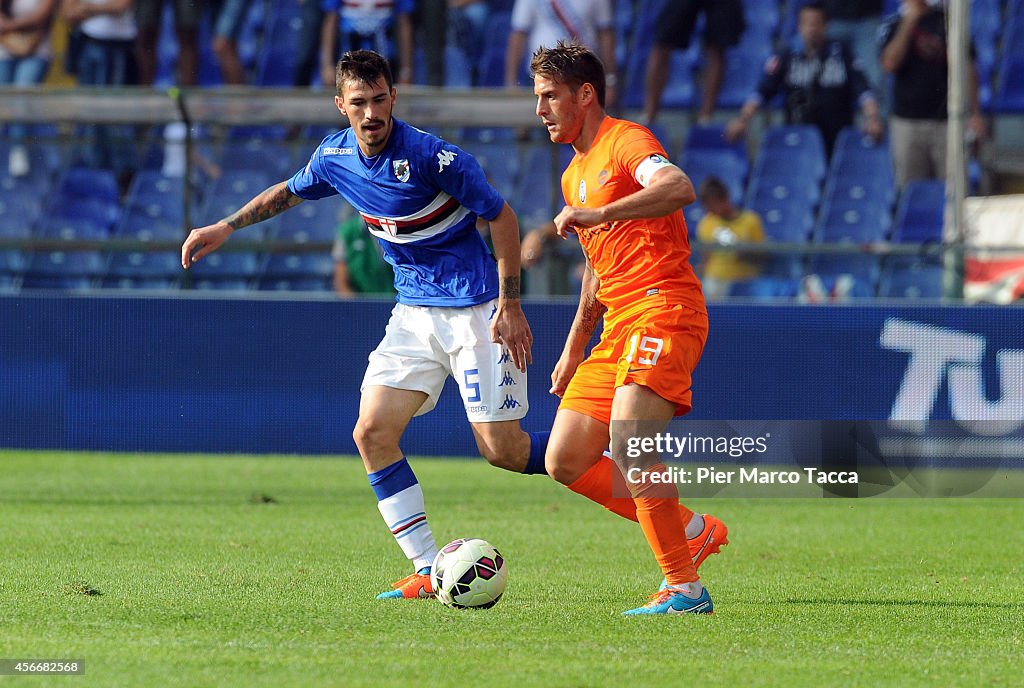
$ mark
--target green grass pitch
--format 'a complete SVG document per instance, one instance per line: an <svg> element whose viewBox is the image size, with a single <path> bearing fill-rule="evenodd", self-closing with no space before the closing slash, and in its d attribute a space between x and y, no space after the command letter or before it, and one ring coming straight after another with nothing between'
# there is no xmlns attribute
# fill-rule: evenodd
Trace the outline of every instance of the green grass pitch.
<svg viewBox="0 0 1024 688"><path fill-rule="evenodd" d="M503 550L511 569L505 598L491 611L451 610L433 601L376 601L373 596L409 569L384 526L358 460L290 457L146 456L45 452L2 452L0 462L0 658L72 658L85 660L85 675L73 677L0 678L1 685L146 686L787 686L1004 686L1024 683L1024 596L1021 592L1024 502L1011 499L761 499L704 499L691 505L720 515L731 527L731 544L701 568L717 609L712 617L622 618L620 611L643 602L661 578L637 526L617 518L541 476L518 476L487 467L482 461L413 459L438 543L461 536L483 536Z"/></svg>

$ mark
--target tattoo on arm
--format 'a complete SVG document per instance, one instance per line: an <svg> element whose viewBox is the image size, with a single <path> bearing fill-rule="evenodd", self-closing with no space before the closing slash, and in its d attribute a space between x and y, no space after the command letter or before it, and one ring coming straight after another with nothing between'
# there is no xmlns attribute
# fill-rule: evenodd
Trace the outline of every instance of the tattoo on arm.
<svg viewBox="0 0 1024 688"><path fill-rule="evenodd" d="M263 191L240 209L222 220L234 230L268 219L275 216L304 200L289 191L285 181Z"/></svg>
<svg viewBox="0 0 1024 688"><path fill-rule="evenodd" d="M607 309L597 298L598 279L591 267L588 259L584 279L584 290L581 294L580 304L570 332L588 339L593 333Z"/></svg>
<svg viewBox="0 0 1024 688"><path fill-rule="evenodd" d="M520 278L517 276L509 276L502 279L500 290L500 296L505 299L521 299Z"/></svg>

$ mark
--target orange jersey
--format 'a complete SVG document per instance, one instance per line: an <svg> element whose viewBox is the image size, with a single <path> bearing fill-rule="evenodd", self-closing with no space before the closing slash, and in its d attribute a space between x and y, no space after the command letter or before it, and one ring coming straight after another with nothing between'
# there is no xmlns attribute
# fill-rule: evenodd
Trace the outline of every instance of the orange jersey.
<svg viewBox="0 0 1024 688"><path fill-rule="evenodd" d="M577 230L581 244L601 285L596 298L608 308L607 319L614 319L624 311L662 304L682 305L700 312L707 312L700 284L689 262L690 250L686 225L681 208L665 217L619 221ZM600 127L591 149L585 154L577 153L563 174L561 180L563 196L568 206L598 208L644 188L638 178L644 176L644 162L664 162L667 153L648 129L632 122L606 117Z"/></svg>

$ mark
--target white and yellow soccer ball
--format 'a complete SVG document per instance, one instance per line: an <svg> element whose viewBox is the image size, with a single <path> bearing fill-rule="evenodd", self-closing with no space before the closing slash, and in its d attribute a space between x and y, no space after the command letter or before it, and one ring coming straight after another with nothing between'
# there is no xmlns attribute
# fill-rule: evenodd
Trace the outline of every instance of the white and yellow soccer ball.
<svg viewBox="0 0 1024 688"><path fill-rule="evenodd" d="M434 560L431 571L431 584L438 600L449 607L487 609L497 603L506 589L508 568L504 558L496 548L486 541L478 538L460 538L449 543L440 550Z"/></svg>

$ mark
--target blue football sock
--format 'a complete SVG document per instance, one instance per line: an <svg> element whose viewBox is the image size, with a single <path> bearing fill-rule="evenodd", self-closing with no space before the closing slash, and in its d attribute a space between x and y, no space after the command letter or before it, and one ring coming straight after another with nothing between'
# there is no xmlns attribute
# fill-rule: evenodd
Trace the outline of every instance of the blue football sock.
<svg viewBox="0 0 1024 688"><path fill-rule="evenodd" d="M529 433L530 439L530 449L528 461L522 474L546 474L545 461L545 455L550 433L548 430L543 432L533 432Z"/></svg>

